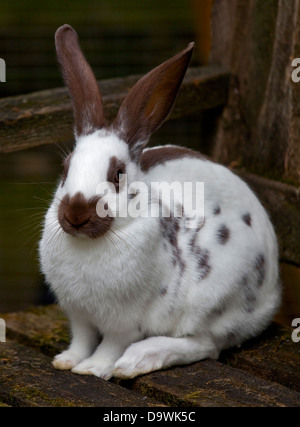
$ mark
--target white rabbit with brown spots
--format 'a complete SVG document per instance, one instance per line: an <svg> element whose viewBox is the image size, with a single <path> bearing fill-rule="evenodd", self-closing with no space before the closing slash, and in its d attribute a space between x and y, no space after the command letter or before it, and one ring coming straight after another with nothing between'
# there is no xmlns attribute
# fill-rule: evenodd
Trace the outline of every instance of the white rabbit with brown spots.
<svg viewBox="0 0 300 427"><path fill-rule="evenodd" d="M276 238L267 214L254 194L245 183L226 168L204 158L198 153L186 148L168 145L154 148L145 148L151 135L163 122L170 113L192 55L193 44L140 79L127 94L113 123L107 126L104 115L102 98L95 78L80 49L76 32L67 24L56 31L56 46L58 58L72 101L75 123L75 148L65 161L63 174L45 219L40 248L41 267L46 279L70 321L72 340L68 349L54 358L53 365L58 369L69 369L78 374L93 374L107 380L113 376L127 378L179 364L186 364L208 358L217 358L222 350L239 344L263 331L271 321L279 305L281 292L278 277L278 252ZM165 199L158 194L145 204L148 208L155 204L159 207L160 215L117 215L125 202L133 202L140 193L128 192L129 186L141 181L150 189L153 182L204 183L204 214L199 215L196 225L188 227L189 215L184 206L198 195L193 191L184 193L183 205L176 202L173 210L164 215ZM97 188L103 181L110 184L111 194L100 194ZM106 215L99 215L98 206L105 200ZM119 202L111 205L112 196Z"/></svg>

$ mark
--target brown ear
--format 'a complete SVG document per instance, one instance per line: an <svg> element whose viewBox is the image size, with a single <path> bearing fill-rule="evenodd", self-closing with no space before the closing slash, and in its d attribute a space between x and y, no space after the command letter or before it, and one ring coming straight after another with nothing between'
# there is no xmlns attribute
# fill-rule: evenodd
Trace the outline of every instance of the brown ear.
<svg viewBox="0 0 300 427"><path fill-rule="evenodd" d="M104 117L102 100L98 85L95 77L80 48L77 34L71 26L67 25L63 25L56 30L55 38L56 48L58 60L61 66L64 80L69 90L73 106L76 136L86 135L104 126L105 122Z"/></svg>
<svg viewBox="0 0 300 427"><path fill-rule="evenodd" d="M129 92L122 104L114 123L114 127L118 134L124 141L128 143L133 158L138 159L148 140L152 133L157 130L167 117L171 111L186 71L191 59L194 43L190 43L187 48L175 56L154 69L138 81Z"/></svg>

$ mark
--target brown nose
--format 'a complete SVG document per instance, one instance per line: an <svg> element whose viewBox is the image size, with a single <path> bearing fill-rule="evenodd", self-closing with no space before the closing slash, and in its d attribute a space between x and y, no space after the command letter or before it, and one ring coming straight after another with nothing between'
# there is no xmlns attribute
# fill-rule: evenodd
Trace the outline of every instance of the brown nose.
<svg viewBox="0 0 300 427"><path fill-rule="evenodd" d="M61 223L64 227L71 227L77 230L81 228L89 222L91 217L91 211L88 203L82 193L76 193L71 199L69 196L65 197L61 203L59 213L59 219Z"/></svg>
<svg viewBox="0 0 300 427"><path fill-rule="evenodd" d="M77 229L81 228L82 227L88 223L90 219L90 215L80 214L79 214L71 208L70 208L64 215L66 221L73 227Z"/></svg>
<svg viewBox="0 0 300 427"><path fill-rule="evenodd" d="M73 196L65 195L60 202L58 209L58 218L61 228L67 233L74 236L78 236L78 233L83 234L93 239L99 237L107 232L110 228L113 218L109 216L103 218L98 216L96 207L99 200L99 196L95 196L87 200L82 193L78 192Z"/></svg>

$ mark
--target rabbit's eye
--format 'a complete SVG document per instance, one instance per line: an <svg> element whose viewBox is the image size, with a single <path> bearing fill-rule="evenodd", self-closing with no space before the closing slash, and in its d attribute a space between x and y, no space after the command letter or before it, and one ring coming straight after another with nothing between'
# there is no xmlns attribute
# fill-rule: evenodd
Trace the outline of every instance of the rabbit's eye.
<svg viewBox="0 0 300 427"><path fill-rule="evenodd" d="M113 156L110 160L107 175L107 182L110 182L114 184L117 193L119 192L119 188L121 184L124 180L124 177L126 173L126 167L125 163L117 158L117 157Z"/></svg>

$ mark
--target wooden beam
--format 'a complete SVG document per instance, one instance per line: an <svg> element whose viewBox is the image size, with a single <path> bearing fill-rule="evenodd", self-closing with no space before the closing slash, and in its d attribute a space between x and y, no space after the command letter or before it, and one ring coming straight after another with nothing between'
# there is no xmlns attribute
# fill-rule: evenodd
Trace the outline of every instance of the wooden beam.
<svg viewBox="0 0 300 427"><path fill-rule="evenodd" d="M300 11L299 2L279 0L215 0L213 4L212 23L212 47L211 60L228 68L232 75L229 91L228 102L222 113L222 117L218 125L215 141L214 157L219 161L227 164L236 161L259 174L276 176L280 180L287 180L300 183L300 117L299 110L300 84L292 81L292 59L299 57L300 35Z"/></svg>
<svg viewBox="0 0 300 427"><path fill-rule="evenodd" d="M66 88L57 88L18 96L5 98L0 101L0 152L10 152L50 143L59 143L69 141L73 138L73 118L70 100ZM219 66L207 66L203 67L189 68L170 118L173 119L185 116L222 105L226 104L229 79L229 73ZM122 78L117 78L99 81L99 85L102 93L107 119L112 120L115 116L127 92L141 76L134 75Z"/></svg>
<svg viewBox="0 0 300 427"><path fill-rule="evenodd" d="M28 346L7 339L1 350L1 362L0 387L0 399L6 403L14 406L39 407L132 407L138 407L157 406L160 402L148 398L133 390L126 389L111 382L102 380L93 376L91 377L76 375L70 372L55 370L51 364L51 359L47 356L34 350Z"/></svg>
<svg viewBox="0 0 300 427"><path fill-rule="evenodd" d="M300 392L300 351L298 343L291 341L292 330L275 323L273 323L260 337L250 340L241 347L228 351L224 351L221 355L221 361L235 368L241 369L258 377L274 382L279 383L284 386L295 391Z"/></svg>
<svg viewBox="0 0 300 427"><path fill-rule="evenodd" d="M274 324L259 337L247 342L240 349L232 349L222 353L219 361L203 361L189 365L151 373L132 380L123 381L115 379L109 382L90 376L82 376L55 370L51 365L51 357L68 346L68 329L66 320L56 305L42 307L37 307L27 311L0 315L5 319L7 328L7 341L2 347L0 357L0 401L13 406L142 406L165 405L174 407L185 406L194 407L223 406L300 406L299 375L298 369L300 356L297 346L291 339L291 330Z"/></svg>
<svg viewBox="0 0 300 427"><path fill-rule="evenodd" d="M194 364L183 367L177 367L170 370L152 373L149 375L141 377L135 380L134 385L135 389L146 394L150 397L160 400L171 406L228 407L245 407L249 406L266 407L277 407L298 406L300 402L300 394L274 382L268 381L253 375L241 369L235 369L225 364L212 360L206 360Z"/></svg>

